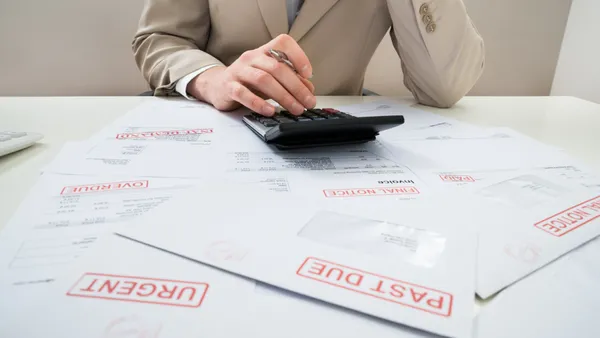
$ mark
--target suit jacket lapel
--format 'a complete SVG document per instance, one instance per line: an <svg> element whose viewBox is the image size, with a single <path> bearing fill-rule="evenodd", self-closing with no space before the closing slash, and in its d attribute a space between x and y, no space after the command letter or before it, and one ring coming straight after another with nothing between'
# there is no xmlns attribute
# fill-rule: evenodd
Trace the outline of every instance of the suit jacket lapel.
<svg viewBox="0 0 600 338"><path fill-rule="evenodd" d="M260 11L264 21L271 36L272 39L281 34L288 34L288 22L286 0L257 0Z"/></svg>
<svg viewBox="0 0 600 338"><path fill-rule="evenodd" d="M290 30L289 34L297 41L301 39L339 0L304 0L304 3ZM285 0L280 0L281 4L285 2Z"/></svg>

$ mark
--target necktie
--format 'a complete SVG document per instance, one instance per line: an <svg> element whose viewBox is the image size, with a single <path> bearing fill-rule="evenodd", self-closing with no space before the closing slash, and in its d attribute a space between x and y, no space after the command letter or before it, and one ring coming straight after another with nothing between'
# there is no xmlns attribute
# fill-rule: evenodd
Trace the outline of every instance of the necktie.
<svg viewBox="0 0 600 338"><path fill-rule="evenodd" d="M288 21L289 25L288 28L292 28L291 27L303 4L304 0L286 0L287 2L287 7Z"/></svg>

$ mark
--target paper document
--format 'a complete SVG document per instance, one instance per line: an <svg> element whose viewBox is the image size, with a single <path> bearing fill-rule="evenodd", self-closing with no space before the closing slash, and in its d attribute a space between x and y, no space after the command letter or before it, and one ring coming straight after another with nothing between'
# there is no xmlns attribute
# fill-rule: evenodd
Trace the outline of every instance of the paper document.
<svg viewBox="0 0 600 338"><path fill-rule="evenodd" d="M565 337L594 338L600 336L600 327L597 322L597 315L600 311L600 295L597 288L600 283L600 239L595 239L526 277L517 283L505 289L487 304L476 319L476 337L496 338L513 337L544 338L561 338Z"/></svg>
<svg viewBox="0 0 600 338"><path fill-rule="evenodd" d="M212 189L232 192L243 190L283 192L310 198L343 200L354 199L358 202L363 203L358 197L379 197L386 196L400 200L409 200L418 199L431 193L431 189L412 169L405 166L386 149L377 142L357 147L339 147L334 150L326 148L319 150L303 150L262 153L241 152L236 154L235 160L228 160L228 170L216 175L207 183Z"/></svg>
<svg viewBox="0 0 600 338"><path fill-rule="evenodd" d="M65 269L82 257L93 251L98 240L115 230L128 225L130 221L162 205L176 195L196 185L198 181L188 180L160 179L140 179L132 177L114 177L106 176L98 177L43 174L4 229L0 238L0 281L6 286L0 290L0 299L18 301L20 296L29 292L31 288L42 288L60 278Z"/></svg>
<svg viewBox="0 0 600 338"><path fill-rule="evenodd" d="M378 169L344 170L329 172L316 172L312 173L302 172L288 177L291 193L313 199L321 199L342 201L346 202L351 201L358 203L375 203L383 197L403 201L420 199L428 196L433 193L432 189L409 168L400 165L386 170Z"/></svg>
<svg viewBox="0 0 600 338"><path fill-rule="evenodd" d="M543 144L506 128L488 128L477 132L460 130L438 131L433 129L403 134L393 134L381 138L381 142L399 159L407 166L438 170L469 171L520 169L535 167L563 165L572 161L565 153L558 149Z"/></svg>
<svg viewBox="0 0 600 338"><path fill-rule="evenodd" d="M466 201L470 211L463 216L464 222L479 226L479 237L477 275L477 294L483 298L487 298L524 277L597 236L600 235L600 192L596 189L585 188L572 179L566 179L545 170L534 170L530 171L509 172L503 177L477 182L456 191L455 197ZM470 200L463 192L471 196Z"/></svg>
<svg viewBox="0 0 600 338"><path fill-rule="evenodd" d="M252 323L250 308L255 292L254 282L189 261L117 236L112 235L104 238L98 244L97 253L84 258L66 271L64 278L45 289L35 289L23 295L19 301L9 302L0 302L0 336L20 338L49 337L73 338L82 337L186 337L212 335L238 336L246 334ZM25 312L30 320L23 320ZM13 311L16 305L20 311ZM237 325L227 325L233 321Z"/></svg>
<svg viewBox="0 0 600 338"><path fill-rule="evenodd" d="M54 173L88 175L122 175L152 177L193 178L205 178L225 174L240 172L279 172L302 171L320 171L350 169L384 169L397 167L398 163L385 148L376 142L368 144L285 151L281 151L263 142L253 135L244 134L228 139L224 135L218 136L209 131L207 136L202 134L167 136L154 135L149 131L149 139L137 139L144 133L128 132L133 138L103 140L96 143L89 142L71 143L65 145L54 161L47 166L44 171Z"/></svg>
<svg viewBox="0 0 600 338"><path fill-rule="evenodd" d="M430 334L350 311L226 272L117 236L107 236L99 242L96 254L88 256L69 269L64 278L47 290L30 292L20 302L21 312L15 312L12 304L0 302L0 336L26 338L42 336L68 338L91 337L158 337L171 338L212 336L219 337L249 336L254 337L277 338L284 336L291 338L303 338L311 335L321 337L369 335L386 338L433 338ZM34 325L22 318L25 313L36 320ZM319 328L315 335L315 327Z"/></svg>
<svg viewBox="0 0 600 338"><path fill-rule="evenodd" d="M240 125L242 111L226 112L220 112L211 105L201 102L188 102L172 98L162 97L154 97L149 100L144 102L117 119L97 133L90 137L89 141L96 142L102 140L115 138L115 135L123 133L127 130L149 130L166 132L172 130L190 130L206 128L215 128L219 126L218 130L222 132L221 127L232 128Z"/></svg>
<svg viewBox="0 0 600 338"><path fill-rule="evenodd" d="M358 117L377 116L404 115L405 121L403 125L382 132L381 135L390 135L401 134L416 129L426 129L430 127L441 125L449 126L451 125L465 127L471 127L471 125L452 119L447 118L440 115L429 112L399 101L388 99L375 100L377 101L335 107L339 110Z"/></svg>
<svg viewBox="0 0 600 338"><path fill-rule="evenodd" d="M392 200L381 200L376 203L349 204L296 197L290 194L258 193L220 194L204 190L191 193L195 199L182 197L140 220L133 222L130 228L118 230L120 234L187 257L313 298L428 332L453 337L470 337L472 314L474 306L475 260L476 238L464 224L453 224L452 202L412 204L405 206Z"/></svg>
<svg viewBox="0 0 600 338"><path fill-rule="evenodd" d="M484 184L485 181L491 182L501 180L515 173L517 174L523 170L472 170L454 171L434 170L429 172L426 170L417 170L418 176L428 185L437 189L451 190L455 189L468 188L476 183ZM536 167L528 169L529 172L560 180L565 184L575 189L582 189L600 192L600 176L591 169L578 163L576 164L568 164L556 166L540 167Z"/></svg>

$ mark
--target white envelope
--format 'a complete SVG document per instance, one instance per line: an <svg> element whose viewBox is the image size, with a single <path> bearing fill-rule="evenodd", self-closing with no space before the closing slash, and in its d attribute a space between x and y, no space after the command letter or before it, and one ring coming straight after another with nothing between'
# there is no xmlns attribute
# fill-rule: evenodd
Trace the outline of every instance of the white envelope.
<svg viewBox="0 0 600 338"><path fill-rule="evenodd" d="M426 338L432 335L318 301L210 267L119 236L114 235L103 239L97 248L96 254L83 259L65 275L62 280L49 289L29 293L18 311L14 312L14 304L0 302L0 336L8 338L59 337L63 338L152 337L170 338L203 337L238 337L243 336L267 338L284 336L289 338L351 336L373 336L385 338Z"/></svg>
<svg viewBox="0 0 600 338"><path fill-rule="evenodd" d="M487 181L489 182L500 181L512 175L517 175L523 170L461 170L455 171L438 169L440 170L418 170L416 173L420 179L430 186L437 190L441 189L447 192L460 188L468 188L477 182L483 184ZM539 173L542 175L563 181L563 183L576 188L600 192L600 175L590 168L583 164L570 161L561 165L534 167L527 170L535 174Z"/></svg>
<svg viewBox="0 0 600 338"><path fill-rule="evenodd" d="M392 200L380 200L375 203L345 203L299 198L288 194L197 190L164 206L163 210L132 224L133 229L117 231L123 235L175 253L285 289L370 315L440 335L455 337L470 337L474 303L475 261L476 237L462 224L452 222L452 203L438 203L433 202L401 204Z"/></svg>
<svg viewBox="0 0 600 338"><path fill-rule="evenodd" d="M477 181L456 191L456 196L465 200L463 220L469 224L477 224L479 229L479 241L477 259L477 294L485 299L595 237L600 235L600 193L596 188L583 186L582 181L571 178L564 178L554 173L541 170L511 171L502 176L493 175L493 178ZM470 195L470 201L466 195Z"/></svg>
<svg viewBox="0 0 600 338"><path fill-rule="evenodd" d="M27 338L50 337L72 338L145 337L179 338L184 337L220 336L220 332L227 332L221 336L241 336L246 333L245 314L250 312L244 307L251 305L255 286L253 282L212 268L205 267L118 236L112 235L99 242L94 254L81 260L50 288L33 290L20 300L16 312L14 303L0 302L0 336L8 338ZM240 325L226 325L225 317L231 320Z"/></svg>
<svg viewBox="0 0 600 338"><path fill-rule="evenodd" d="M600 239L595 239L526 277L517 283L508 287L491 300L479 314L476 320L476 337L495 338L516 337L539 338L562 338L566 337L589 338L600 337L600 326L596 320L600 311L600 294L597 289L600 284Z"/></svg>

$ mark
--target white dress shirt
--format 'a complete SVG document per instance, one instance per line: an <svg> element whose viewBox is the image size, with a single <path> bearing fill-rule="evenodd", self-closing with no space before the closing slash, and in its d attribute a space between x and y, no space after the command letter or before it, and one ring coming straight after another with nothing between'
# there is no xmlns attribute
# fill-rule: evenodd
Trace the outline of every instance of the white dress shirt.
<svg viewBox="0 0 600 338"><path fill-rule="evenodd" d="M219 64L213 64L201 68L185 76L176 82L176 91L188 99L193 100L194 98L188 95L187 90L187 86L192 79L203 72ZM304 0L286 0L287 7L287 11L289 27L292 25L295 19Z"/></svg>

